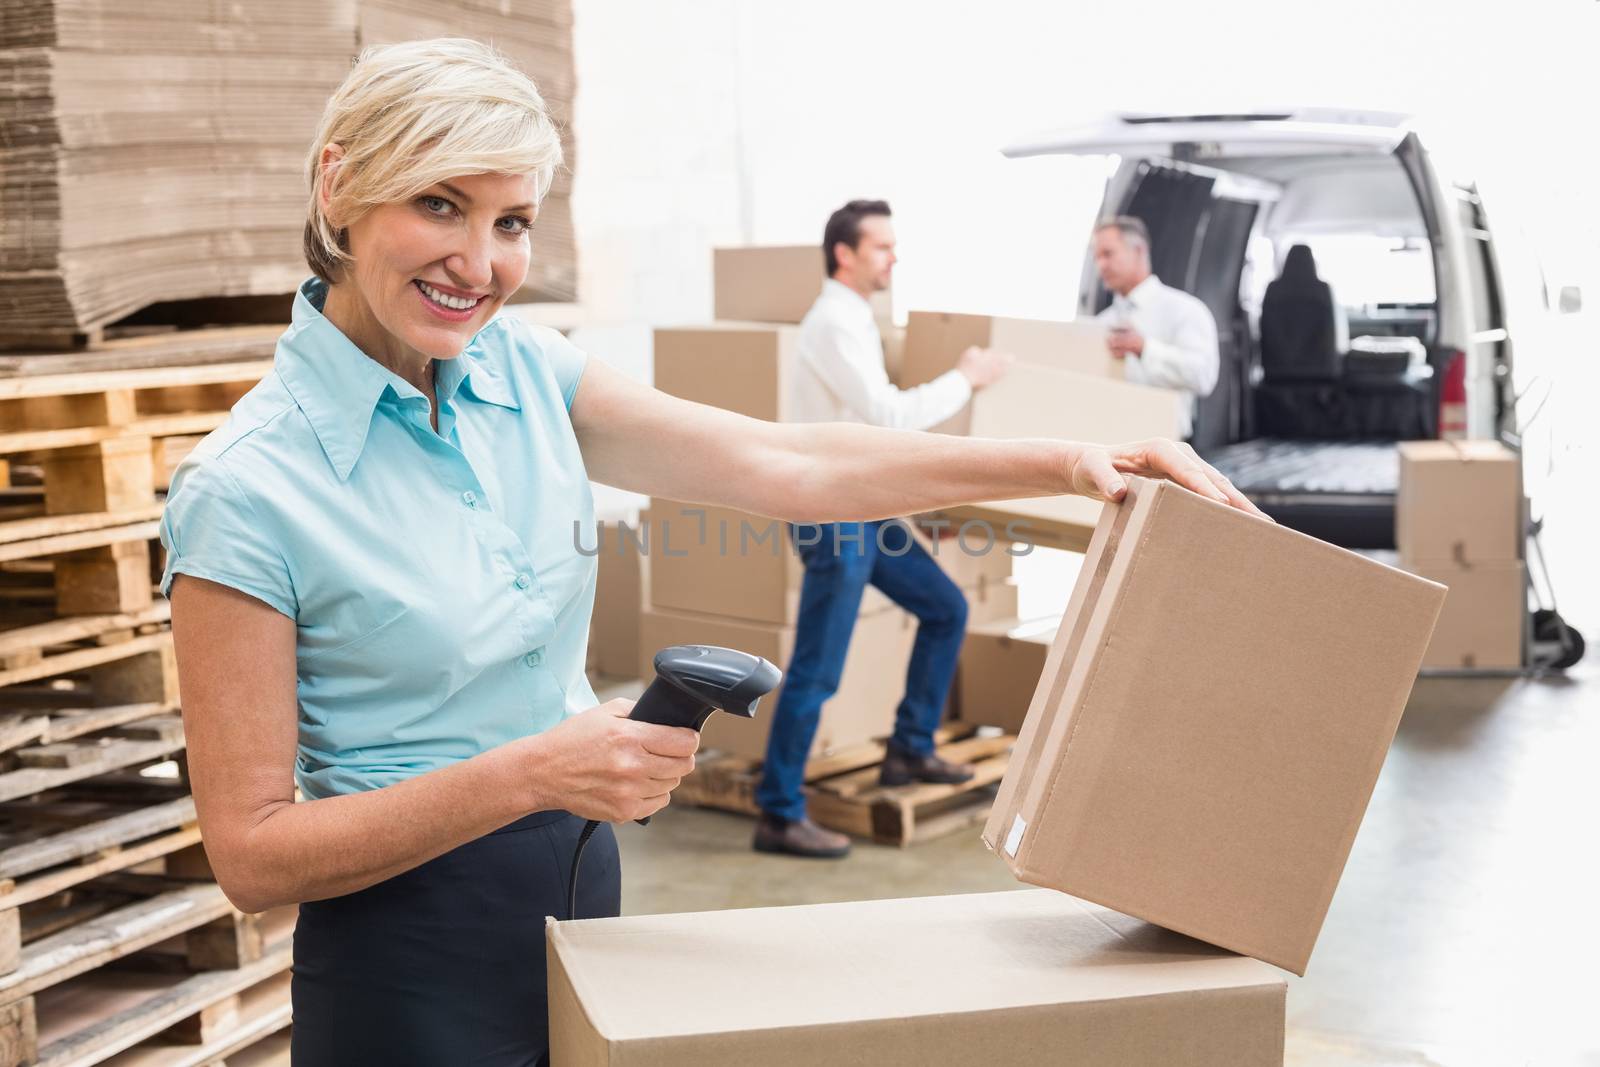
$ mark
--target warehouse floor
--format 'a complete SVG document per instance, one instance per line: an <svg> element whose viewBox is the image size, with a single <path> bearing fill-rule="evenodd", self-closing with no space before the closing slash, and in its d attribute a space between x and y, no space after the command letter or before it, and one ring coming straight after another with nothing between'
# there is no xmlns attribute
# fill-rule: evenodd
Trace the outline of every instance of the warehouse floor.
<svg viewBox="0 0 1600 1067"><path fill-rule="evenodd" d="M1600 880L1597 876L1595 820L1600 808L1600 653L1594 652L1569 675L1542 680L1422 679L1417 683L1305 978L1289 982L1289 1063L1297 1065L1600 1065L1600 1039L1594 1026L1593 956L1600 947ZM1000 890L1018 886L972 832L903 850L861 844L844 863L817 863L759 855L750 851L751 820L709 811L670 807L647 829L623 827L624 907L631 914ZM1600 539L1600 518L1573 509L1552 515L1547 543L1558 577L1562 611L1594 641L1600 637L1600 568L1586 558Z"/></svg>

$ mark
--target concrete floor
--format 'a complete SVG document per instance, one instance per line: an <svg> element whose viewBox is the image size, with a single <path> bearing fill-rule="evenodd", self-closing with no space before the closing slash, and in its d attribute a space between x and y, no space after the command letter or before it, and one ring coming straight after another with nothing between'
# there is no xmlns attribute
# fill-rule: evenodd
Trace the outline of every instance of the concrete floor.
<svg viewBox="0 0 1600 1067"><path fill-rule="evenodd" d="M1306 977L1289 979L1290 1063L1312 1065L1600 1065L1600 985L1592 969L1600 941L1594 853L1600 782L1594 767L1600 747L1600 671L1592 661L1564 682L1420 680L1373 797ZM816 863L757 855L748 848L752 822L740 816L670 807L647 828L622 827L625 911L632 914L1006 890L1018 885L972 833L901 850L861 844L844 863Z"/></svg>
<svg viewBox="0 0 1600 1067"><path fill-rule="evenodd" d="M1365 818L1305 978L1290 978L1288 1062L1296 1066L1442 1065L1476 1067L1600 1065L1600 883L1596 859L1600 805L1600 652L1565 676L1537 680L1419 679ZM1016 889L1005 867L970 832L903 850L861 844L844 863L817 863L758 855L749 850L752 822L739 816L670 807L648 828L622 827L625 911L634 914ZM1563 612L1595 642L1600 636L1600 569L1588 557L1600 538L1600 516L1587 514L1575 493L1565 515L1552 515L1550 548Z"/></svg>

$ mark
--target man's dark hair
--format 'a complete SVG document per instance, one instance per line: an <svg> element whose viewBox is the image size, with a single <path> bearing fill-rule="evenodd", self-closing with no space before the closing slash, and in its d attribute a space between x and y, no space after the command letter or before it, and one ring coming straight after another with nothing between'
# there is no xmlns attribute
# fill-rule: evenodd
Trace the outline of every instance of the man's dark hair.
<svg viewBox="0 0 1600 1067"><path fill-rule="evenodd" d="M827 277L833 277L839 266L835 252L836 245L842 243L853 250L858 247L861 235L861 220L870 216L890 217L892 213L887 202L882 200L853 200L834 212L826 224L823 241Z"/></svg>

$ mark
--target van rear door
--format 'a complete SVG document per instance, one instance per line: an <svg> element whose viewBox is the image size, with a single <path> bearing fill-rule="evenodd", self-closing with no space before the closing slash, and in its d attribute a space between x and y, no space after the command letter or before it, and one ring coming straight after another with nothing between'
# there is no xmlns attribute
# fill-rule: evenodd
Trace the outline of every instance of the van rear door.
<svg viewBox="0 0 1600 1067"><path fill-rule="evenodd" d="M1019 140L1007 146L1003 153L1014 158L1055 154L1143 156L1179 161L1204 162L1242 156L1295 155L1386 154L1394 151L1405 135L1404 116L1395 113L1317 109L1284 109L1222 114L1110 114L1091 121Z"/></svg>

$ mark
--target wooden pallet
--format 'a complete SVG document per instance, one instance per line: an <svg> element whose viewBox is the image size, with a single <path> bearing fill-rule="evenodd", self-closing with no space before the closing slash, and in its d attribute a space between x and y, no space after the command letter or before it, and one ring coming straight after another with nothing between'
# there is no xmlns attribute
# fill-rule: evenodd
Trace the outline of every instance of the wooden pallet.
<svg viewBox="0 0 1600 1067"><path fill-rule="evenodd" d="M163 700L175 692L175 678L171 673L170 605L162 600L136 611L62 618L0 630L0 688L94 669L93 678L107 692L125 692L131 687L147 688L149 697ZM122 663L142 656L148 657L136 663ZM150 677L137 680L141 670ZM113 669L107 665L120 663L124 665Z"/></svg>
<svg viewBox="0 0 1600 1067"><path fill-rule="evenodd" d="M696 770L681 782L673 794L673 801L748 815L759 814L755 792L761 776L762 761L709 750L698 757ZM877 740L828 752L807 762L802 778L809 785L830 777L881 764L886 754L886 742ZM943 744L971 733L971 727L945 725L935 732L936 744Z"/></svg>
<svg viewBox="0 0 1600 1067"><path fill-rule="evenodd" d="M52 556L58 613L70 615L136 611L151 605L151 542L160 512L157 493L168 485L173 466L201 437L223 423L231 407L271 369L270 361L258 359L198 365L115 367L60 373L18 373L0 379L0 561Z"/></svg>
<svg viewBox="0 0 1600 1067"><path fill-rule="evenodd" d="M887 788L877 785L885 748L881 742L858 746L809 762L805 773L807 801L811 817L822 826L884 844L902 847L979 825L987 816L998 782L1003 777L1015 737L1010 735L987 736L968 726L945 726L936 735L937 753L946 760L975 764L975 779L957 786L919 784ZM674 792L674 801L750 815L759 814L754 798L761 771L759 762L739 757L710 754L700 760L695 771Z"/></svg>
<svg viewBox="0 0 1600 1067"><path fill-rule="evenodd" d="M107 1062L157 1065L211 1063L284 1028L289 1022L287 971L291 963L293 908L246 917L231 909L215 885L153 875L113 876L128 892L155 894L84 921L27 947L23 969L0 979L0 1064L37 1063L59 1067Z"/></svg>
<svg viewBox="0 0 1600 1067"><path fill-rule="evenodd" d="M258 924L262 941L259 956L234 966L189 973L161 969L101 968L40 993L35 999L39 1067L86 1067L94 1063L135 1064L145 1067L209 1063L256 1045L282 1031L289 1021L288 972L291 963L294 908L263 915ZM264 1045L254 1058L277 1046ZM143 962L135 955L129 964Z"/></svg>
<svg viewBox="0 0 1600 1067"><path fill-rule="evenodd" d="M184 746L178 703L176 663L170 630L164 628L169 609L163 602L137 613L64 619L0 631L0 804L113 772L145 767L180 755ZM44 681L43 689L28 685Z"/></svg>
<svg viewBox="0 0 1600 1067"><path fill-rule="evenodd" d="M181 865L183 850L196 850L200 838L193 798L175 788L176 797L152 801L148 796L120 796L110 790L74 791L69 788L0 806L0 973L8 973L20 965L23 942L41 929L38 907L50 911L50 902L68 905L67 892L101 877L174 855Z"/></svg>

